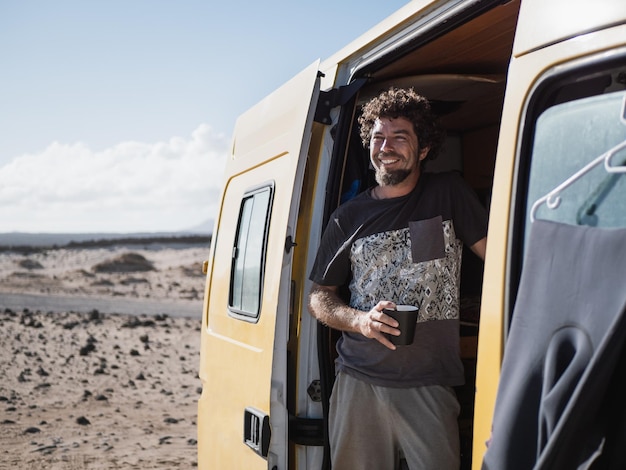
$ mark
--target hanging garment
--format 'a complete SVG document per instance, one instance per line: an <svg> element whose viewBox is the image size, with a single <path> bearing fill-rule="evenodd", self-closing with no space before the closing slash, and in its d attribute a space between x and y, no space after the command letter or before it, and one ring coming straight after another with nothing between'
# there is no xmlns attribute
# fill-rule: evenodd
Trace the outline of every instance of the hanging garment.
<svg viewBox="0 0 626 470"><path fill-rule="evenodd" d="M537 220L532 225L518 293L504 356L494 415L491 440L483 461L483 470L537 470L626 468L623 449L625 424L624 413L626 362L623 358L623 346L626 333L626 229L591 228Z"/></svg>

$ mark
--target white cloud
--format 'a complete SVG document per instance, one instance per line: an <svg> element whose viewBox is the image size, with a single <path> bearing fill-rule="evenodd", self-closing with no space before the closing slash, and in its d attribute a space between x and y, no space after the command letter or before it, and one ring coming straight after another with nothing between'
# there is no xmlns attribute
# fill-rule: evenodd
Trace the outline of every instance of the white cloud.
<svg viewBox="0 0 626 470"><path fill-rule="evenodd" d="M94 151L82 143L66 144L54 142L41 153L19 156L0 168L0 232L18 231L39 232L111 232L174 231L193 227L215 216L227 152L227 138L216 133L207 124L202 124L187 138L175 137L165 142L152 143L124 142L102 151Z"/></svg>

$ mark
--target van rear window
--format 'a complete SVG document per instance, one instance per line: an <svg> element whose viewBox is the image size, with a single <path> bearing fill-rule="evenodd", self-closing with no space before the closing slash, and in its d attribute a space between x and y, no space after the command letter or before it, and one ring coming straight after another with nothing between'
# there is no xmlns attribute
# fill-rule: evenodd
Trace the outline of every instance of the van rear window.
<svg viewBox="0 0 626 470"><path fill-rule="evenodd" d="M537 219L567 224L606 228L626 228L626 173L608 170L601 158L611 152L610 166L616 168L626 165L626 69L623 58L604 62L599 59L562 67L562 74L547 73L545 80L538 85L529 99L519 164L519 172L517 181L513 260L515 272L521 270L532 220Z"/></svg>
<svg viewBox="0 0 626 470"><path fill-rule="evenodd" d="M520 156L515 200L514 239L509 268L509 315L512 315L532 220L546 220L564 224L605 228L626 228L626 173L619 169L626 166L626 68L623 60L615 59L605 63L600 59L562 67L563 72L558 74L548 73L546 78L534 91L529 101ZM608 158L608 170L605 164L607 154Z"/></svg>
<svg viewBox="0 0 626 470"><path fill-rule="evenodd" d="M263 272L267 239L267 234L272 196L272 186L267 186L247 192L241 202L235 245L233 250L229 302L231 312L244 317L243 319L257 319L260 313L260 309L263 286Z"/></svg>
<svg viewBox="0 0 626 470"><path fill-rule="evenodd" d="M537 120L529 178L527 209L532 210L533 203L550 192L597 158L626 141L626 122L623 117L626 90L571 101L548 108ZM626 174L607 172L603 163L599 163L585 173L576 178L559 192L559 205L551 209L548 203L538 206L534 215L539 218L575 225L585 225L597 227L626 227ZM615 153L609 164L614 167L626 165L626 149Z"/></svg>

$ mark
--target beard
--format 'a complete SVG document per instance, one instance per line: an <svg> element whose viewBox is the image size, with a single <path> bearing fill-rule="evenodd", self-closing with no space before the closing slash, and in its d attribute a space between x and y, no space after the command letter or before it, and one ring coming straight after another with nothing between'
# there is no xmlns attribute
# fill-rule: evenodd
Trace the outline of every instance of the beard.
<svg viewBox="0 0 626 470"><path fill-rule="evenodd" d="M381 186L393 186L398 184L402 182L411 174L411 170L407 169L402 169L388 172L383 168L377 168L375 175L376 182Z"/></svg>
<svg viewBox="0 0 626 470"><path fill-rule="evenodd" d="M404 181L411 173L413 169L400 169L388 171L382 163L380 166L375 166L375 179L379 186L394 186ZM394 153L390 153L386 154L381 152L377 156L378 158L391 157L395 156L396 157L401 158L400 156Z"/></svg>

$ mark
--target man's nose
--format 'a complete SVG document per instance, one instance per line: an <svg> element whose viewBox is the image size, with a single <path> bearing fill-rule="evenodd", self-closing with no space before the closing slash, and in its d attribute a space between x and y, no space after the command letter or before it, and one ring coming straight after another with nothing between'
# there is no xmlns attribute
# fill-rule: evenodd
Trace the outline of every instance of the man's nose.
<svg viewBox="0 0 626 470"><path fill-rule="evenodd" d="M394 148L393 147L391 140L392 139L388 139L384 138L380 148L381 151L385 152L390 150Z"/></svg>

